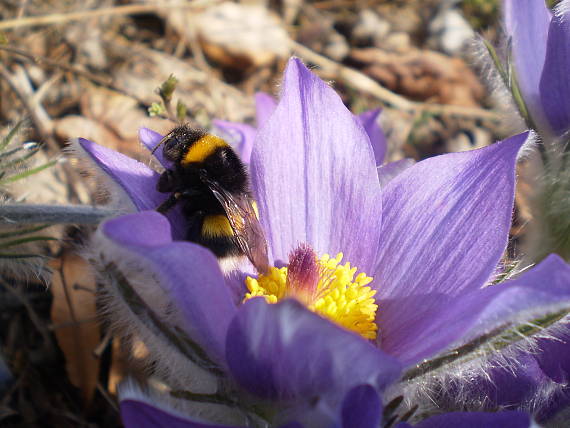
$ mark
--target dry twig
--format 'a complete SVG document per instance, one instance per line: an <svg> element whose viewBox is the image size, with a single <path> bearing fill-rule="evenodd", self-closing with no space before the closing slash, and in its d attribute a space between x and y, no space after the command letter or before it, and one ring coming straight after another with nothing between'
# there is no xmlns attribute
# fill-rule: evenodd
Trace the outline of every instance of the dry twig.
<svg viewBox="0 0 570 428"><path fill-rule="evenodd" d="M101 85L108 86L112 84L112 79L103 78L75 66L60 62L54 61L44 56L32 54L22 49L4 45L0 45L0 50L3 50L7 52L25 57L32 61L39 66L48 66L52 68L57 68L72 72L72 73L83 76L92 81Z"/></svg>
<svg viewBox="0 0 570 428"><path fill-rule="evenodd" d="M166 9L181 8L185 8L200 9L220 2L217 0L195 0L191 2L175 4L142 4L128 5L84 11L65 13L59 13L41 16L36 16L7 20L0 22L0 30L14 29L15 28L64 23L71 21L82 20L97 17L116 15L128 15L145 14Z"/></svg>
<svg viewBox="0 0 570 428"><path fill-rule="evenodd" d="M25 75L25 71L18 66L15 73L10 73L4 65L0 64L0 76L5 80L24 106L32 120L38 132L43 139L48 142L53 149L58 149L57 143L53 139L52 134L53 124L48 114L34 96L34 92L30 83Z"/></svg>

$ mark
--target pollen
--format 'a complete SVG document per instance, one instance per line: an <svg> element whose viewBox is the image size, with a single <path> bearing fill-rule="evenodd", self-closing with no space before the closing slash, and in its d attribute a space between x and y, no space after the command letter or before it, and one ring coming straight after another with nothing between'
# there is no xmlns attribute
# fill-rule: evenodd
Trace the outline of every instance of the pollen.
<svg viewBox="0 0 570 428"><path fill-rule="evenodd" d="M280 268L271 267L267 273L261 275L257 278L247 277L246 284L248 291L245 296L244 302L254 297L263 297L269 303L276 303L285 298L294 298L301 302L310 310L333 322L370 340L376 339L378 328L375 322L375 318L378 307L374 298L376 291L367 285L374 279L363 273L357 273L357 268L352 266L348 263L341 264L343 257L342 252L333 258L326 254L318 258L310 247L302 245L289 256L289 266Z"/></svg>

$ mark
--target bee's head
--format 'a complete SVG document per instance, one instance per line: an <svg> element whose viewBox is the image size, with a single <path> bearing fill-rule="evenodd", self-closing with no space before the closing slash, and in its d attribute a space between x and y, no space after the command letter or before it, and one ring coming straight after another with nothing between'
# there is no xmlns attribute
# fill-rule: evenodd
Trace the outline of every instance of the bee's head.
<svg viewBox="0 0 570 428"><path fill-rule="evenodd" d="M172 162L178 162L182 156L186 145L185 140L179 136L169 134L164 141L163 150L163 157L168 160Z"/></svg>
<svg viewBox="0 0 570 428"><path fill-rule="evenodd" d="M167 160L176 163L180 162L190 146L198 140L204 135L203 131L192 129L185 125L181 125L173 130L163 138L153 151L162 145L163 145L163 157Z"/></svg>

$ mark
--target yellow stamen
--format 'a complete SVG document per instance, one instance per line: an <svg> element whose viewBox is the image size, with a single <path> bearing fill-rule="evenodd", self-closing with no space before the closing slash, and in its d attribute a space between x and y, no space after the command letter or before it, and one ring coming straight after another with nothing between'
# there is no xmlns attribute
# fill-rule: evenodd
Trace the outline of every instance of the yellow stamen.
<svg viewBox="0 0 570 428"><path fill-rule="evenodd" d="M317 262L319 269L319 278L314 296L308 295L303 289L299 292L289 288L288 267L279 268L273 267L265 274L256 278L246 277L246 285L249 292L245 296L244 301L260 296L265 298L268 303L275 303L286 297L294 297L306 305L309 309L351 331L355 332L367 339L376 339L378 327L375 322L376 311L378 307L374 298L376 291L367 286L373 279L364 273L360 273L355 277L357 269L348 263L341 265L343 254L339 253L334 259L327 254L323 255Z"/></svg>

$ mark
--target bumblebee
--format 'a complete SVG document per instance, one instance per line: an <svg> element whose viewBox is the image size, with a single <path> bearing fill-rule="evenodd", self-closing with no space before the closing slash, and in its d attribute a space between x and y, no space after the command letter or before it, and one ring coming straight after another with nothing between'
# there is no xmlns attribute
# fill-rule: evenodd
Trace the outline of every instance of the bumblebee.
<svg viewBox="0 0 570 428"><path fill-rule="evenodd" d="M246 255L259 272L266 272L268 265L267 246L261 226L257 218L254 202L249 189L249 177L245 166L230 145L220 138L198 129L194 129L185 124L174 129L164 137L154 150L163 145L163 157L172 163L172 168L167 168L161 175L157 184L157 191L171 194L156 210L163 214L180 202L188 224L186 239L207 247L220 259L232 256Z"/></svg>

